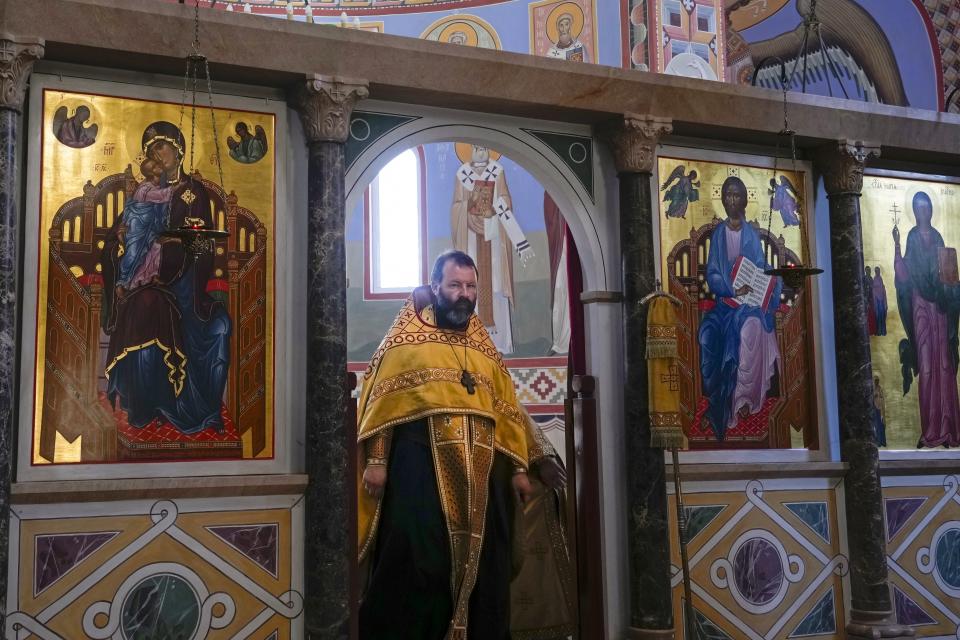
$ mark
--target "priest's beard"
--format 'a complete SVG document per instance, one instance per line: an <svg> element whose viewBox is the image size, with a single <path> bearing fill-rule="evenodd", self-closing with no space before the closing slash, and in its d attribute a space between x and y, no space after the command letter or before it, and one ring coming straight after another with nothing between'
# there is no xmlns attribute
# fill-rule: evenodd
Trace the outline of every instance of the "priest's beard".
<svg viewBox="0 0 960 640"><path fill-rule="evenodd" d="M464 330L467 326L475 308L475 303L467 298L461 297L455 300L446 297L441 289L437 294L436 318L438 326L451 329L460 330Z"/></svg>

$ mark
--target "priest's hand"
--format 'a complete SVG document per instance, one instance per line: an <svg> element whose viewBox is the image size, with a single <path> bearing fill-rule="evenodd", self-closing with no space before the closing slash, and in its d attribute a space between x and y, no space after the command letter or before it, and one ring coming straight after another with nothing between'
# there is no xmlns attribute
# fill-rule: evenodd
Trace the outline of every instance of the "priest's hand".
<svg viewBox="0 0 960 640"><path fill-rule="evenodd" d="M525 504L529 499L533 497L533 489L528 477L527 473L523 472L515 473L512 478L512 484L516 498L520 503L521 505Z"/></svg>
<svg viewBox="0 0 960 640"><path fill-rule="evenodd" d="M366 491L374 498L380 498L383 494L387 478L387 470L385 465L377 464L370 464L366 466L363 476L363 484Z"/></svg>
<svg viewBox="0 0 960 640"><path fill-rule="evenodd" d="M539 460L536 464L536 470L544 484L551 489L556 490L565 488L567 478L566 473L563 467L554 457L550 456Z"/></svg>

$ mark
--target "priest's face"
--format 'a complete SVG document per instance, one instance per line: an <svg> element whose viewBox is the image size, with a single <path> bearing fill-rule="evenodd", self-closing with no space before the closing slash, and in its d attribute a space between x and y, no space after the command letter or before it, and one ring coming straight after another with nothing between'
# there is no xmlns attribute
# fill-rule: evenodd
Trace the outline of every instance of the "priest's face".
<svg viewBox="0 0 960 640"><path fill-rule="evenodd" d="M433 282L432 288L437 300L437 320L439 325L460 330L465 329L473 313L477 298L477 274L473 267L457 265L453 260L449 260L444 266L442 273L443 277L439 283Z"/></svg>

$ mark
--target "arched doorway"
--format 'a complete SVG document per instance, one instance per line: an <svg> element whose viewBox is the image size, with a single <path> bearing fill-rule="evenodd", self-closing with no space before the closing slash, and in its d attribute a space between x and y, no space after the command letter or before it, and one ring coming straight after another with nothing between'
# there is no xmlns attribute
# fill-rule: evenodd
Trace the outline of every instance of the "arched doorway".
<svg viewBox="0 0 960 640"><path fill-rule="evenodd" d="M581 311L579 323L569 312L579 309L579 293L585 288L607 289L607 272L596 222L595 194L586 193L561 163L553 161L533 141L523 139L522 132L487 127L419 122L396 131L367 148L347 172L348 356L351 371L361 372L412 287L423 282L435 256L452 247L475 255L477 238L461 248L454 229L462 202L462 178L457 172L478 158L469 155L480 147L490 151L503 173L492 196L505 194L519 227L511 230L500 224L500 240L513 257L509 266L501 270L481 267L481 280L512 287L507 318L490 316L483 324L502 338L497 344L514 379L521 401L565 462L575 445L564 410L570 371L569 352L584 351L585 330ZM406 281L396 277L398 264L407 264ZM569 496L577 495L576 487L569 486ZM396 217L405 221L398 228Z"/></svg>

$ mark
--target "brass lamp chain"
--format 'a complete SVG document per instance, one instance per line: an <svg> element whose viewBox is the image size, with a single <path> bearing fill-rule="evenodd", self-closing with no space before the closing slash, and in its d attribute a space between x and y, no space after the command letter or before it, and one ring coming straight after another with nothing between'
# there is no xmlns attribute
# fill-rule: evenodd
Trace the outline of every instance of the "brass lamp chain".
<svg viewBox="0 0 960 640"><path fill-rule="evenodd" d="M777 135L772 176L774 184L770 185L770 189L776 190L775 186L777 177L781 138L782 136L782 132ZM768 224L767 231L769 236L771 232L773 213L774 215L773 205L775 193L771 193L770 195L768 215Z"/></svg>
<svg viewBox="0 0 960 640"><path fill-rule="evenodd" d="M796 138L796 132L790 128L787 113L787 91L786 84L784 84L783 91L784 122L783 133L789 137L791 158L791 169L794 177L797 177L797 161ZM801 218L800 231L801 252L800 257L801 265L807 262L808 254L807 240L805 230L804 220L806 212L806 204L803 199L805 190L804 185L797 185L802 189L797 194L798 200L802 206L797 207L797 215Z"/></svg>
<svg viewBox="0 0 960 640"><path fill-rule="evenodd" d="M213 133L216 164L218 169L219 185L224 189L224 182L221 158L219 141L212 96L212 82L209 70L209 61L204 57L204 64L208 96L208 101L211 118L211 124Z"/></svg>
<svg viewBox="0 0 960 640"><path fill-rule="evenodd" d="M212 81L209 69L208 59L200 52L200 35L199 0L195 0L194 13L194 37L187 60L179 117L178 129L183 130L184 111L187 103L187 93L190 92L191 119L189 171L191 178L195 172L194 155L196 135L197 87L201 66L205 77L213 135L215 163L216 162L220 187L224 188L224 182L220 150L219 139L212 94Z"/></svg>
<svg viewBox="0 0 960 640"><path fill-rule="evenodd" d="M781 138L785 135L790 135L791 147L793 150L793 133L789 128L787 112L787 77L784 69L782 66L781 75L783 118L783 127L777 136L775 150L773 172L774 185L770 185L772 189L776 189L775 185L777 176L780 150ZM773 205L774 193L771 194L768 216L768 237L771 232L773 213ZM795 151L794 153L794 173L795 171Z"/></svg>
<svg viewBox="0 0 960 640"><path fill-rule="evenodd" d="M791 161L791 170L795 177L797 173L797 157L795 132L790 128L788 116L787 77L784 72L781 79L783 114L783 127L778 134L774 157L773 178L776 182L778 169L781 139L784 135L789 138ZM801 262L806 260L807 251L805 235L801 227ZM768 221L768 235L771 229L773 214L773 194L771 194ZM776 190L776 183L770 187ZM804 211L800 210L799 215L803 215ZM799 192L797 196L803 196Z"/></svg>
<svg viewBox="0 0 960 640"><path fill-rule="evenodd" d="M764 274L781 277L784 283L795 291L799 291L803 288L806 277L822 274L823 270L814 266L808 266L804 265L807 255L807 241L804 230L805 212L802 191L796 192L796 201L795 214L798 218L800 238L800 264L778 265L770 269L765 269ZM796 162L797 158L795 132L790 128L787 113L787 78L784 63L780 60L784 115L784 125L782 130L778 133L776 155L774 161L774 177L771 194L770 213L768 220L768 235L773 215L773 203L777 190L776 175L778 168L780 137L788 136L790 141L791 159L791 166L795 176L797 171Z"/></svg>

